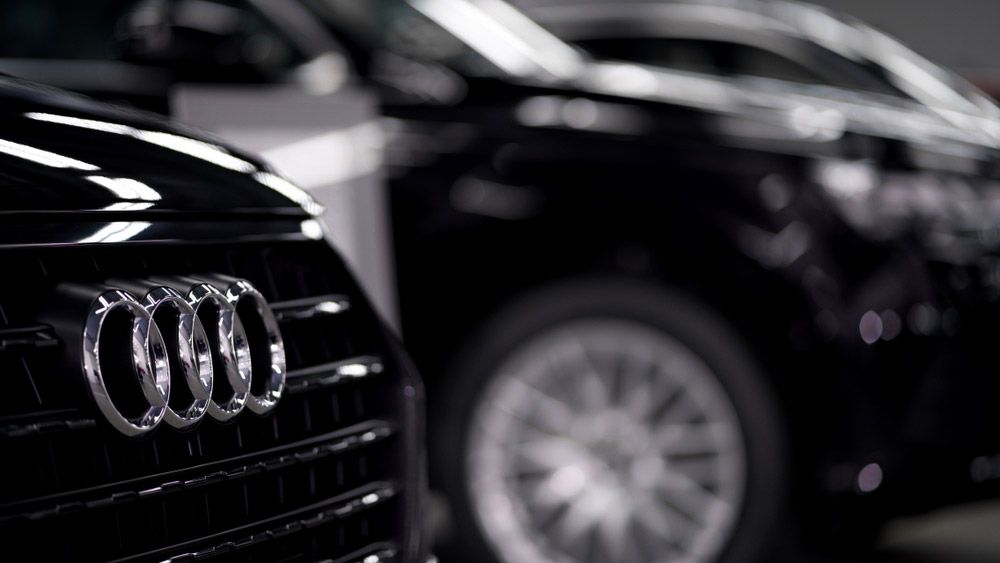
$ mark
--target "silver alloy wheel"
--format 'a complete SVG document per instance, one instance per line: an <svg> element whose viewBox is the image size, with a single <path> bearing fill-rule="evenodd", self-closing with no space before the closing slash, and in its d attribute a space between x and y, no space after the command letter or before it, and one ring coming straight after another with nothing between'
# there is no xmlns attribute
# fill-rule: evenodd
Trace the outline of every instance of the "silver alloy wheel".
<svg viewBox="0 0 1000 563"><path fill-rule="evenodd" d="M734 407L716 376L694 352L669 335L637 322L592 318L559 325L521 345L498 367L473 409L466 451L467 487L479 525L498 557L508 563L675 562L711 561L720 554L733 533L744 495L746 463L743 437Z"/></svg>

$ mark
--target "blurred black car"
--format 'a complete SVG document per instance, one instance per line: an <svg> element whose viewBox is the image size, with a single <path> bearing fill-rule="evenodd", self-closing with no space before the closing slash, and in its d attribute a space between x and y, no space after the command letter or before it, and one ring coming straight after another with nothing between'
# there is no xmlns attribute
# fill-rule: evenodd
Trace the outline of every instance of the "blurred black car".
<svg viewBox="0 0 1000 563"><path fill-rule="evenodd" d="M337 254L325 243L314 200L255 160L155 117L99 104L91 100L4 77L0 79L0 181L2 188L0 252L6 271L0 284L0 358L4 379L0 411L0 539L6 561L302 561L424 561L420 515L424 493L421 383L394 335L382 325Z"/></svg>
<svg viewBox="0 0 1000 563"><path fill-rule="evenodd" d="M741 561L767 557L799 540L843 547L866 544L888 516L995 493L1000 467L995 350L1000 238L1000 112L984 95L891 39L857 22L800 4L753 0L613 4L537 9L533 21L500 0L257 1L144 3L115 23L111 57L158 72L160 91L130 92L121 79L74 86L168 111L167 90L182 81L289 82L312 88L346 68L379 92L383 106L404 337L428 380L432 482L445 496L456 528L441 549L461 561ZM38 77L100 80L69 63L17 61L0 66ZM198 6L231 16L199 20Z"/></svg>

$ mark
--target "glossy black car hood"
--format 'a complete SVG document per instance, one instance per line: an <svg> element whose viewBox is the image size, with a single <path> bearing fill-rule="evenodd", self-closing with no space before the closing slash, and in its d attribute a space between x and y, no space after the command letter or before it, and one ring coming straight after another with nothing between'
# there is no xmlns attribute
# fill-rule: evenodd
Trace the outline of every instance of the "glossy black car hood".
<svg viewBox="0 0 1000 563"><path fill-rule="evenodd" d="M0 75L0 213L101 211L106 212L172 212L206 214L302 214L318 212L318 207L306 193L268 170L262 163L202 135L149 115L102 104L90 99Z"/></svg>

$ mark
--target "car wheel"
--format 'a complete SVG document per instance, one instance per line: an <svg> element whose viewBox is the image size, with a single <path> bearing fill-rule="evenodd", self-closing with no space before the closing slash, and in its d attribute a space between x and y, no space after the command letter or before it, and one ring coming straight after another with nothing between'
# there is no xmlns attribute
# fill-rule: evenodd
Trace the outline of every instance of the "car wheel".
<svg viewBox="0 0 1000 563"><path fill-rule="evenodd" d="M709 309L665 289L631 281L597 280L562 284L542 290L509 305L472 338L455 363L445 413L434 436L434 469L459 528L442 552L464 561L496 561L505 563L749 561L762 557L777 534L786 490L786 448L777 408L757 364L739 338Z"/></svg>

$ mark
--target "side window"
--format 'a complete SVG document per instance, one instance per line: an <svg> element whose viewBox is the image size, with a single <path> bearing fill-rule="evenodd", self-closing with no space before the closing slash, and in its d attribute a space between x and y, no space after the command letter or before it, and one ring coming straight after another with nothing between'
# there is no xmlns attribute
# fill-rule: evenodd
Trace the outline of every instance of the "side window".
<svg viewBox="0 0 1000 563"><path fill-rule="evenodd" d="M714 75L731 77L742 76L775 79L803 84L829 86L903 98L909 98L892 83L881 69L849 60L816 44L803 41L788 45L800 53L803 59L811 61L808 66L774 51L744 43L702 39L658 37L634 37L630 38L607 38L580 40L576 43L597 57L622 60Z"/></svg>
<svg viewBox="0 0 1000 563"><path fill-rule="evenodd" d="M770 51L749 45L723 41L683 38L658 38L639 37L626 39L607 38L579 41L579 45L596 56L667 67L673 69L725 76L751 76L777 79L808 84L832 84L804 66Z"/></svg>
<svg viewBox="0 0 1000 563"><path fill-rule="evenodd" d="M575 42L596 57L667 67L673 69L719 75L720 69L718 65L715 47L711 42L685 39L635 37L637 38L606 38L582 40Z"/></svg>
<svg viewBox="0 0 1000 563"><path fill-rule="evenodd" d="M747 76L777 79L805 84L837 85L832 81L824 78L798 63L770 51L748 45L728 44L728 56L722 68L725 74L736 76Z"/></svg>

